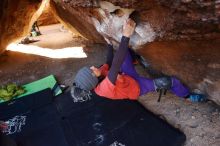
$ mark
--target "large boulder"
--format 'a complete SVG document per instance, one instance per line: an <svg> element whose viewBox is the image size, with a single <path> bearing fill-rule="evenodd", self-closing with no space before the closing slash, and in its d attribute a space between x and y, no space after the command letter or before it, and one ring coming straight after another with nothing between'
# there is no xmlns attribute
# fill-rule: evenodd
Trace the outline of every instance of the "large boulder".
<svg viewBox="0 0 220 146"><path fill-rule="evenodd" d="M57 18L60 22L64 23L65 26L71 30L92 41L97 42L103 42L103 40L102 36L98 33L93 25L92 26L91 20L92 16L91 12L96 6L95 4L94 8L92 4L92 6L89 5L91 4L86 1L77 1L59 0L53 0L55 1L51 1L51 7L53 12ZM73 7L72 1L75 5Z"/></svg>
<svg viewBox="0 0 220 146"><path fill-rule="evenodd" d="M137 25L136 32L132 37L131 42L132 47L136 49L149 42L156 41L179 40L195 40L214 39L219 38L219 29L220 31L219 16L220 14L218 1L200 1L184 0L178 1L164 0L160 1L154 0L135 0L131 1L125 0L108 0L104 1L94 0L81 0L77 1L71 0L65 0L61 1L57 0L54 0L57 7L60 6L59 13L64 13L69 16L68 13L72 13L72 17L65 18L66 20L77 26L77 30L80 30L83 34L85 30L89 30L91 32L91 24L95 27L98 32L103 36L111 38L113 41L120 42L121 35L121 31L124 20L128 18L130 14L137 21L138 21ZM92 28L92 34L86 35L88 37L94 34L96 34ZM80 22L83 28L83 29L78 26ZM83 27L89 25L90 27Z"/></svg>

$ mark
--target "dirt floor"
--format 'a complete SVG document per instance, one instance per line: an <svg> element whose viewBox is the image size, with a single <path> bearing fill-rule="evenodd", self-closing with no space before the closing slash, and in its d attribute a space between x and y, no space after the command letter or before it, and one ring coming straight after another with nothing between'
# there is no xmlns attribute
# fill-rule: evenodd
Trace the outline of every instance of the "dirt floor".
<svg viewBox="0 0 220 146"><path fill-rule="evenodd" d="M40 41L28 45L35 45L55 49L74 46L83 46L84 50L88 57L86 58L76 58L56 59L33 55L9 51L8 51L0 57L0 81L1 85L13 82L20 84L24 84L41 78L51 74L55 75L61 84L71 85L77 70L83 66L88 65L88 66L95 65L99 66L104 62L106 57L105 54L106 53L105 46L100 44L94 44L80 37L76 36L61 28L61 25L52 25L50 26L40 27L42 35L31 39ZM187 140L184 146L220 146L220 108L210 101L203 103L191 103L185 100L179 98L169 93L162 98L161 102L157 103L158 93L151 93L147 95L140 97L139 101L148 109L167 121L174 126L178 128L186 134ZM146 71L138 65L136 67L141 74L147 76Z"/></svg>

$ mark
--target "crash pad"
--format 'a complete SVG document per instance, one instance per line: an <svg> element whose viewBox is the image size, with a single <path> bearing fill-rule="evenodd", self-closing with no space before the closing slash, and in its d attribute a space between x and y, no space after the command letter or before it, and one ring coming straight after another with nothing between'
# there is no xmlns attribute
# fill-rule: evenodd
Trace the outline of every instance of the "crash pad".
<svg viewBox="0 0 220 146"><path fill-rule="evenodd" d="M52 103L54 97L52 92L50 88L16 99L9 101L0 104L0 121L3 121L8 124L8 128L3 130L2 134L0 134L0 139L4 142L4 146L11 146L12 142L17 144L17 146L68 146L67 142L64 135L60 121L60 118L57 112L56 108Z"/></svg>
<svg viewBox="0 0 220 146"><path fill-rule="evenodd" d="M43 78L32 82L21 86L25 89L26 92L23 94L19 96L14 98L14 99L18 98L38 92L48 88L52 89L53 91L54 96L56 96L62 93L62 91L55 78L54 75L50 75L48 76ZM5 101L0 99L0 103L6 102Z"/></svg>
<svg viewBox="0 0 220 146"><path fill-rule="evenodd" d="M83 101L74 102L69 92L64 93L56 97L53 96L49 88L15 100L3 103L0 106L0 120L6 122L11 126L2 133L4 134L13 141L23 146L102 146L179 146L184 144L186 137L181 131L175 128L146 109L137 101L125 100L113 100L101 97L92 92Z"/></svg>
<svg viewBox="0 0 220 146"><path fill-rule="evenodd" d="M48 76L36 81L23 85L23 86L26 91L25 93L17 97L17 98L25 96L39 91L43 90L47 88L49 88L53 89L55 85L56 87L57 83L57 82L54 76L55 75L50 75ZM56 96L62 93L62 91L58 85L56 90L55 88L55 92L54 95Z"/></svg>

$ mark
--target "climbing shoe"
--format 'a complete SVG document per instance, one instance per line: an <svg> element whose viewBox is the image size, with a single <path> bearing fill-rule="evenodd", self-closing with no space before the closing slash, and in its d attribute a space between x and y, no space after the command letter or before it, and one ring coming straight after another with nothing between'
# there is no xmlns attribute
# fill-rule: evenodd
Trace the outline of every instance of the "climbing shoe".
<svg viewBox="0 0 220 146"><path fill-rule="evenodd" d="M171 77L167 76L165 76L163 77L157 78L153 80L155 89L158 93L159 91L159 95L158 102L160 102L162 94L166 95L167 90L169 90L172 86L172 81Z"/></svg>
<svg viewBox="0 0 220 146"><path fill-rule="evenodd" d="M188 100L190 100L192 102L205 102L206 100L206 96L202 94L192 93L191 95L190 93Z"/></svg>

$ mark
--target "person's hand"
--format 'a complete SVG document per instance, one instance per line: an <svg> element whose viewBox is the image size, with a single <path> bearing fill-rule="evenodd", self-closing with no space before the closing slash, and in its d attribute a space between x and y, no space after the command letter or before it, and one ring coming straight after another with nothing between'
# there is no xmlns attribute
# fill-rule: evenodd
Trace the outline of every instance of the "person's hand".
<svg viewBox="0 0 220 146"><path fill-rule="evenodd" d="M123 26L123 36L128 37L130 37L133 33L135 29L136 25L136 24L132 19L128 19Z"/></svg>
<svg viewBox="0 0 220 146"><path fill-rule="evenodd" d="M105 41L110 45L112 45L112 44L108 38L104 37Z"/></svg>
<svg viewBox="0 0 220 146"><path fill-rule="evenodd" d="M93 66L90 67L90 68L95 76L97 77L101 76L101 71L97 68Z"/></svg>

